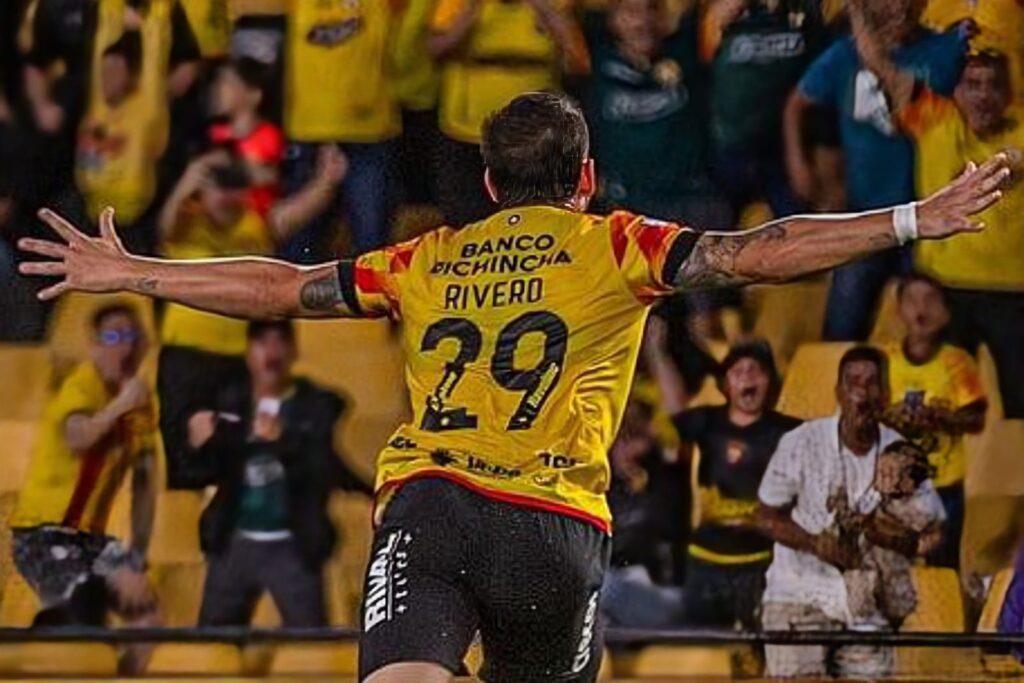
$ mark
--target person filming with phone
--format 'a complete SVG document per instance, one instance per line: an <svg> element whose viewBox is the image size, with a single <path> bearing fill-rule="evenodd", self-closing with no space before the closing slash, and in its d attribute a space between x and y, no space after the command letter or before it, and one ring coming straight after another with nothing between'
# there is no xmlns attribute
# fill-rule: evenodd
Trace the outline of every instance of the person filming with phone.
<svg viewBox="0 0 1024 683"><path fill-rule="evenodd" d="M189 418L189 449L205 484L218 486L200 521L200 542L208 564L199 623L212 626L247 625L264 590L270 592L286 627L315 627L327 625L321 572L334 547L336 536L327 513L329 495L333 487L370 493L370 487L347 469L333 449L333 433L345 406L341 397L291 373L296 356L295 333L290 321L249 322L246 360L248 378L222 389L211 410L198 411Z"/></svg>

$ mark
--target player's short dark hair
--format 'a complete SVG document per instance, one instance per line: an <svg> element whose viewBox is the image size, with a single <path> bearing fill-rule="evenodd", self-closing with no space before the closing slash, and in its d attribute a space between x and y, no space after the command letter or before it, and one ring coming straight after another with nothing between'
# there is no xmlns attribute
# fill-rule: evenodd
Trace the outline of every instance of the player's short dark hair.
<svg viewBox="0 0 1024 683"><path fill-rule="evenodd" d="M118 56L124 60L130 73L136 75L141 71L142 63L142 41L140 32L136 30L125 30L118 40L106 47L103 51L103 57Z"/></svg>
<svg viewBox="0 0 1024 683"><path fill-rule="evenodd" d="M884 352L872 346L866 345L857 345L846 351L840 359L837 377L837 381L841 385L847 366L859 362L866 362L874 364L878 371L879 382L883 388L888 387L888 359Z"/></svg>
<svg viewBox="0 0 1024 683"><path fill-rule="evenodd" d="M514 206L535 203L553 203L573 197L578 189L582 166L589 153L589 133L581 108L566 95L537 92L522 94L486 119L483 128L482 156L502 206Z"/></svg>
<svg viewBox="0 0 1024 683"><path fill-rule="evenodd" d="M917 272L913 272L900 279L896 289L897 299L901 300L908 288L913 284L918 283L922 283L936 290L940 295L944 304L948 305L948 299L946 290L936 279L926 274Z"/></svg>
<svg viewBox="0 0 1024 683"><path fill-rule="evenodd" d="M990 68L995 71L997 82L1001 91L1011 94L1013 90L1009 60L1006 54L1000 51L992 49L986 49L970 52L964 62L963 70L972 67Z"/></svg>
<svg viewBox="0 0 1024 683"><path fill-rule="evenodd" d="M743 359L750 359L756 362L769 377L769 387L765 404L766 408L774 407L781 391L781 380L770 344L764 340L752 340L733 345L717 368L717 376L719 385L723 390L725 377L731 368Z"/></svg>
<svg viewBox="0 0 1024 683"><path fill-rule="evenodd" d="M90 320L91 327L93 331L98 332L106 320L112 317L119 316L124 316L129 318L136 327L140 327L141 323L136 308L127 302L117 301L102 306L93 313Z"/></svg>
<svg viewBox="0 0 1024 683"><path fill-rule="evenodd" d="M282 335L285 340L292 344L295 342L296 336L295 328L293 322L289 319L277 319L273 320L254 320L249 322L247 328L247 339L251 341L260 339L265 335L272 332L276 332Z"/></svg>
<svg viewBox="0 0 1024 683"><path fill-rule="evenodd" d="M243 190L249 188L252 181L250 172L241 159L235 159L225 164L214 165L210 169L210 178L212 183L217 187L224 190Z"/></svg>

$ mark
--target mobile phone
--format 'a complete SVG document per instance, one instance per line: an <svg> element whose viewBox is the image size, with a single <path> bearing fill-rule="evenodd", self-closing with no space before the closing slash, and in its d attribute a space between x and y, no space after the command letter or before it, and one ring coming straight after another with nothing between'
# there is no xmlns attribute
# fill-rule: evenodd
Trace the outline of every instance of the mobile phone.
<svg viewBox="0 0 1024 683"><path fill-rule="evenodd" d="M917 408L924 406L924 399L925 391L906 391L904 398L904 402L908 407Z"/></svg>
<svg viewBox="0 0 1024 683"><path fill-rule="evenodd" d="M279 416L282 402L279 398L266 397L259 400L257 407L256 414L264 414L273 417Z"/></svg>

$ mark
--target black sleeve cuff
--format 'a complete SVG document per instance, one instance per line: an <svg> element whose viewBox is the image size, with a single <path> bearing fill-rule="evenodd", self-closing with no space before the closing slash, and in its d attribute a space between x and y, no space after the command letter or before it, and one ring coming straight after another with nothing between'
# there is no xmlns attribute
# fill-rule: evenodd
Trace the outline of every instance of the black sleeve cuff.
<svg viewBox="0 0 1024 683"><path fill-rule="evenodd" d="M356 316L362 316L364 313L358 299L355 282L355 262L350 259L343 259L338 262L337 270L342 299L347 308Z"/></svg>
<svg viewBox="0 0 1024 683"><path fill-rule="evenodd" d="M699 232L690 229L682 230L675 239L667 254L661 275L662 283L668 286L672 286L676 278L676 274L692 253L700 236Z"/></svg>

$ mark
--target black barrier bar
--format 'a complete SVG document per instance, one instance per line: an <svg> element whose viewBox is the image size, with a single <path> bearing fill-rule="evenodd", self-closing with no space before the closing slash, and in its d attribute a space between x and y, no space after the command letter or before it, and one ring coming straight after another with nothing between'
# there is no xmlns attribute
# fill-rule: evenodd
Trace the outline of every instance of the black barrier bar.
<svg viewBox="0 0 1024 683"><path fill-rule="evenodd" d="M668 644L683 645L721 646L742 644L799 645L852 645L869 643L896 646L1005 648L1024 645L1024 634L915 632L896 633L848 631L801 631L743 632L716 630L646 630L613 628L606 631L606 642L610 645ZM180 643L214 642L241 645L269 643L312 642L350 642L358 639L359 631L354 628L288 629L254 629L234 627L113 629L84 627L62 627L58 628L0 628L0 643L57 642L77 642L88 641L112 643L157 642Z"/></svg>

